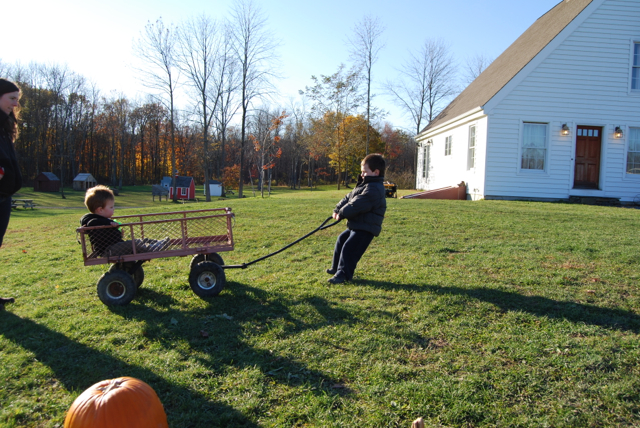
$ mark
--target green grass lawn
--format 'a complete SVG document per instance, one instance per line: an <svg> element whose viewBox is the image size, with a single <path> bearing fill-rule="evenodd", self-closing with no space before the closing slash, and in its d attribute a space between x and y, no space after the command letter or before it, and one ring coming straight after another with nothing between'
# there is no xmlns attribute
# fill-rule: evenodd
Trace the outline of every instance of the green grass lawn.
<svg viewBox="0 0 640 428"><path fill-rule="evenodd" d="M245 269L226 270L227 286L219 296L203 301L188 287L189 258L156 259L145 265L146 280L133 302L125 307L105 307L96 296L96 282L107 266L84 267L75 232L82 210L42 209L14 211L0 256L0 295L18 299L0 315L0 427L61 427L67 408L84 389L101 380L130 375L151 384L164 404L170 427L407 427L421 415L430 427L640 427L640 368L639 211L631 209L531 202L389 200L382 236L376 238L360 263L353 283L331 287L325 282L335 239L345 224L322 231L281 254ZM270 198L235 198L182 206L152 201L148 190L127 188L116 201L117 214L231 206L236 215L234 229L235 251L222 254L227 265L248 262L276 250L318 226L346 192L327 187L312 191L277 189ZM80 193L57 205L42 202L41 206L82 206Z"/></svg>

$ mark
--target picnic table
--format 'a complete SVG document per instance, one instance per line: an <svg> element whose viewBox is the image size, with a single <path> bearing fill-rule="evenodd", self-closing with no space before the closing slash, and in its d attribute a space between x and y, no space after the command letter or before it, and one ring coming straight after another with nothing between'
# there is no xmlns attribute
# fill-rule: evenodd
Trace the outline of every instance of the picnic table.
<svg viewBox="0 0 640 428"><path fill-rule="evenodd" d="M166 201L168 201L169 193L169 189L166 188L160 185L153 185L152 188L152 201L155 201L155 196L159 196L159 200L162 201L162 197L164 196Z"/></svg>
<svg viewBox="0 0 640 428"><path fill-rule="evenodd" d="M37 204L34 203L32 199L12 199L11 206L16 209L21 206L25 209L29 208L33 209Z"/></svg>

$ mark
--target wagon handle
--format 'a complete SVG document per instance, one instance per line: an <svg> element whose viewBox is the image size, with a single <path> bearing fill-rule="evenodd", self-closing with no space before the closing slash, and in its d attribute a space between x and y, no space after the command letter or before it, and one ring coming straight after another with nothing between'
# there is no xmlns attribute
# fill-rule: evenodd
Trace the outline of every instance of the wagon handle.
<svg viewBox="0 0 640 428"><path fill-rule="evenodd" d="M341 219L329 224L326 223L333 218L329 216L320 226L302 237L278 250L274 252L262 257L247 263L243 263L239 265L226 265L221 267L227 269L236 268L245 269L249 266L253 264L263 260L280 253L317 232L331 227L339 223Z"/></svg>

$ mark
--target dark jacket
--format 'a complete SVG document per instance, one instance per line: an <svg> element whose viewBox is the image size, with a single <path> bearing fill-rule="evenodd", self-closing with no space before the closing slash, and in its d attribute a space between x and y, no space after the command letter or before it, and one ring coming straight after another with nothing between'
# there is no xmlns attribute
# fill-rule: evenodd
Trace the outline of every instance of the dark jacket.
<svg viewBox="0 0 640 428"><path fill-rule="evenodd" d="M13 143L8 133L4 128L4 123L10 118L2 111L0 111L0 167L4 168L4 177L0 181L0 197L9 197L18 191L22 186L22 175L20 171Z"/></svg>
<svg viewBox="0 0 640 428"><path fill-rule="evenodd" d="M94 252L100 255L102 254L112 245L123 241L121 231L116 227L111 228L99 229L87 232ZM94 213L87 213L82 217L80 222L82 227L86 226L90 227L97 226L108 226L112 225L112 220Z"/></svg>
<svg viewBox="0 0 640 428"><path fill-rule="evenodd" d="M357 186L337 204L334 211L342 217L347 219L347 227L352 230L361 230L369 232L376 236L380 234L382 224L386 210L385 188L383 182L385 177L373 176L368 176L363 179L359 178Z"/></svg>

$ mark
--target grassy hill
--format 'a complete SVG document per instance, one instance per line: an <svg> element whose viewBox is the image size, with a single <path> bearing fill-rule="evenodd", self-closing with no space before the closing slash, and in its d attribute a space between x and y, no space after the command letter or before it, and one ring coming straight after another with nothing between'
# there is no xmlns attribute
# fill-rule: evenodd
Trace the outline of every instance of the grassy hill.
<svg viewBox="0 0 640 428"><path fill-rule="evenodd" d="M189 258L158 259L144 265L146 279L133 302L125 307L105 307L96 296L96 282L107 266L84 267L75 231L83 210L43 209L14 211L0 256L0 294L18 299L0 315L0 427L59 427L76 395L100 380L123 376L138 377L154 387L165 407L171 427L409 427L412 420L422 415L431 427L559 426L640 426L640 316L638 211L630 209L530 202L389 200L383 231L361 261L353 283L331 287L325 282L335 239L345 224L322 231L283 253L243 270L226 270L227 286L219 296L204 301L188 288ZM236 214L234 229L235 251L222 254L227 264L247 262L276 250L320 225L346 191L327 188L311 191L277 190L270 198L229 199L197 204L152 203L148 190L127 188L116 200L117 214L230 206ZM71 195L60 205L42 201L41 206L82 206L82 195Z"/></svg>

